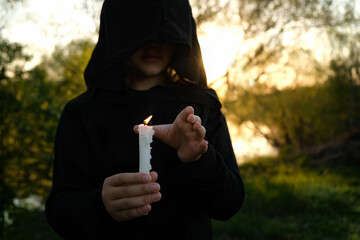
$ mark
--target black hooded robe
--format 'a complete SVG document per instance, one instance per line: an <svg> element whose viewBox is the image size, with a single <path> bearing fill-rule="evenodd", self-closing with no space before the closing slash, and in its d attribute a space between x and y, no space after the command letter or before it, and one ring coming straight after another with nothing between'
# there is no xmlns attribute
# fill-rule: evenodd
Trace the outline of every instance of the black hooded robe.
<svg viewBox="0 0 360 240"><path fill-rule="evenodd" d="M196 34L195 25L188 2L184 0L135 0L129 1L105 0L102 11L99 40L85 73L85 78L88 88L86 92L68 103L64 109L59 122L55 143L55 154L52 190L46 204L46 213L50 224L59 235L68 239L212 239L211 219L226 220L232 217L241 207L244 197L243 185L236 162L231 143L225 118L220 110L221 106L214 91L206 87L206 78ZM191 163L182 163L178 157L176 151L157 139L152 144L152 169L158 173L158 182L161 187L162 200L152 204L152 209L147 215L125 222L115 222L106 211L101 198L101 191L104 179L118 173L138 171L138 136L133 131L133 126L141 123L148 115L153 115L151 125L172 123L179 112L189 105L194 106L195 114L200 116L207 131L205 137L209 144L208 150L198 161ZM152 40L165 41L178 44L179 48L173 67L179 75L194 82L192 83L176 84L168 86L157 86L145 91L127 89L123 82L123 72L121 62L147 42Z"/></svg>

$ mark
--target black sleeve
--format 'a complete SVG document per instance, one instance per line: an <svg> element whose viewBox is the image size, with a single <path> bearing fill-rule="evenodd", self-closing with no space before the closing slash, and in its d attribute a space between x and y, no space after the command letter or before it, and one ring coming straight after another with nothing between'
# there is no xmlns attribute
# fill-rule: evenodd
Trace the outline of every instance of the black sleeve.
<svg viewBox="0 0 360 240"><path fill-rule="evenodd" d="M220 110L216 111L212 110L209 119L204 124L207 130L206 137L209 143L208 150L198 161L183 165L188 173L187 179L189 186L192 190L199 208L207 215L212 218L219 220L226 220L232 217L240 208L244 199L244 189L243 184L233 150L229 133L225 118Z"/></svg>
<svg viewBox="0 0 360 240"><path fill-rule="evenodd" d="M86 135L85 129L79 116L73 115L66 106L59 122L55 142L54 155L53 186L46 203L46 213L49 223L58 234L67 239L96 239L104 229L111 227L115 223L107 213L103 204L101 196L102 182L96 174L94 163L94 154Z"/></svg>

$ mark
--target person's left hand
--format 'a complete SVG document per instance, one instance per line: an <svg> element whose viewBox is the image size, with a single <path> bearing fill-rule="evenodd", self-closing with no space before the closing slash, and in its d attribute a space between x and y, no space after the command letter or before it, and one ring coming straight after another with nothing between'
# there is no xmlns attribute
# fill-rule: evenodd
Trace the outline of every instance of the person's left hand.
<svg viewBox="0 0 360 240"><path fill-rule="evenodd" d="M154 125L152 126L155 132L154 137L158 138L171 147L177 150L178 155L181 161L185 163L196 161L207 151L208 143L205 139L206 130L201 124L201 119L198 115L194 115L194 110L192 106L188 106L178 114L173 124L159 125ZM134 131L138 134L138 125L134 127Z"/></svg>

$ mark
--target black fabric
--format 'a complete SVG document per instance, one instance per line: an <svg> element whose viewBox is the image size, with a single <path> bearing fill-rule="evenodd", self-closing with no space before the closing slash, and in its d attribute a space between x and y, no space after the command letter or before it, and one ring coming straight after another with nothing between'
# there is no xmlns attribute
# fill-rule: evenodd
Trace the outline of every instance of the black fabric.
<svg viewBox="0 0 360 240"><path fill-rule="evenodd" d="M241 207L244 197L243 185L236 162L225 119L221 111L221 105L214 90L207 88L201 53L196 34L195 23L187 0L105 0L102 11L99 40L85 72L85 80L88 87L87 91L67 104L62 113L55 140L53 186L46 203L46 214L50 224L58 234L66 239L182 239L212 239L211 219L226 220L233 216ZM152 144L152 167L159 175L158 179L161 189L162 199L152 205L152 209L148 215L127 222L115 222L106 211L102 201L101 192L104 179L115 174L138 171L138 137L133 131L134 125L139 124L149 115L153 115L151 125L172 123L180 111L189 105L194 106L195 114L201 117L209 144L207 152L196 162L184 164L179 159L175 150L155 138ZM177 43L173 66L177 73L195 83L180 82L154 87L146 91L129 90L124 84L123 61L147 42L153 40Z"/></svg>
<svg viewBox="0 0 360 240"><path fill-rule="evenodd" d="M121 63L130 55L143 46L147 42L156 40L178 44L176 53L176 57L173 63L173 67L180 76L191 80L200 86L206 86L206 76L200 48L197 37L195 22L193 18L190 6L187 0L120 0L105 0L103 6L101 14L99 39L84 74L87 86L89 89L98 87L113 91L118 91L125 88L123 77L124 71Z"/></svg>
<svg viewBox="0 0 360 240"><path fill-rule="evenodd" d="M55 143L54 185L46 205L46 213L52 227L62 236L67 239L139 239L143 238L150 239L185 239L212 239L210 218L225 220L233 216L242 204L244 196L243 186L234 155L225 119L220 110L211 104L197 103L182 100L180 89L178 95L166 87L158 86L146 91L123 91L121 95L108 91L88 92L67 104L61 116ZM209 142L209 149L199 160L193 163L184 164L178 159L176 151L155 138L152 144L152 166L159 176L158 181L161 186L162 200L152 205L152 209L148 215L126 222L114 222L106 212L101 199L101 188L105 178L119 172L138 172L138 137L133 131L133 126L140 123L150 114L154 116L150 124L161 124L173 122L179 112L187 105L192 105L207 130L206 138ZM205 95L197 90L191 90L196 95Z"/></svg>

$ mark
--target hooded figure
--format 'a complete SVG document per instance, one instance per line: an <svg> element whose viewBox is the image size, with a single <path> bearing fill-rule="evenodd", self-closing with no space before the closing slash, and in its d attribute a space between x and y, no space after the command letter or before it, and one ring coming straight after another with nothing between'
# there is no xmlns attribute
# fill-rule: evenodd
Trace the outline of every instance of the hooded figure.
<svg viewBox="0 0 360 240"><path fill-rule="evenodd" d="M206 86L206 77L199 44L197 38L195 22L188 1L184 0L159 0L113 1L109 0L104 2L101 15L99 39L90 61L85 71L85 77L88 88L100 87L105 89L114 90L118 90L125 87L123 82L118 79L125 73L120 63L127 59L130 55L150 41L159 41L177 44L177 48L175 54L173 64L174 69L182 78L189 79L195 84L203 87Z"/></svg>
<svg viewBox="0 0 360 240"><path fill-rule="evenodd" d="M225 118L221 111L221 105L214 90L208 88L194 21L188 0L105 0L101 14L99 39L84 74L87 87L87 91L67 104L62 113L55 140L54 158L53 186L46 203L46 212L49 223L59 235L68 239L212 239L211 219L226 220L232 217L241 206L244 198L244 189L234 154ZM138 137L132 128L150 115L154 116L151 122L156 133L162 124L168 124L172 128L185 111L190 105L197 115L192 114L194 132L202 130L195 130L195 121L204 129L201 142L206 142L206 149L193 161L185 163L177 147L155 134L151 154L152 171L156 172L156 177L151 173L153 179L146 186L154 184L162 190L156 190L157 197L161 191L161 198L151 201L151 207L145 215L124 220L116 217L116 213L109 208L104 191L107 180L125 173L137 173L139 168L139 156ZM129 73L128 60L135 53L151 42L167 43L174 47L166 83L154 86L145 90L132 89L126 80Z"/></svg>

